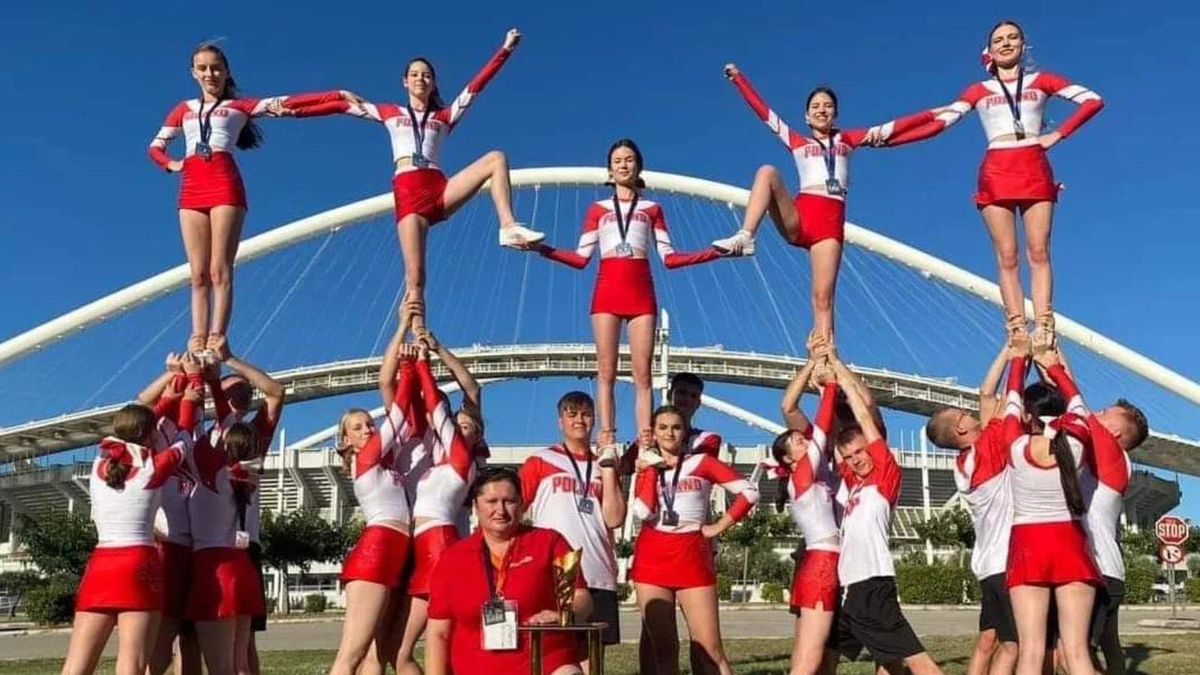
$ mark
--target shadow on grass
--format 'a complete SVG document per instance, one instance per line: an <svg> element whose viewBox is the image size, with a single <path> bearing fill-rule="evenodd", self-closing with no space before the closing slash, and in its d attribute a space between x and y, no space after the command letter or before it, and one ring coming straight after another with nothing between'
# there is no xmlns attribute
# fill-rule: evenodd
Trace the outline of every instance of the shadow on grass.
<svg viewBox="0 0 1200 675"><path fill-rule="evenodd" d="M1143 641L1132 642L1127 640L1123 644L1126 664L1126 672L1130 675L1141 675L1149 672L1142 669L1144 664L1155 656L1161 656L1175 653L1175 650L1163 647L1151 646ZM1200 663L1197 668L1200 670Z"/></svg>

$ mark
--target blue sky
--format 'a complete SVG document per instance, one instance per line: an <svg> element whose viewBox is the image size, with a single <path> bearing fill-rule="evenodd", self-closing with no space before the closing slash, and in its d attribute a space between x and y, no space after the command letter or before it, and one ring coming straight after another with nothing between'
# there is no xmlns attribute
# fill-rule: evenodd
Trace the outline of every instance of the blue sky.
<svg viewBox="0 0 1200 675"><path fill-rule="evenodd" d="M0 85L16 103L0 107L1 164L0 259L5 291L0 336L9 336L183 259L174 207L177 183L148 162L144 148L173 104L195 92L187 71L190 48L204 38L221 37L242 88L259 95L348 87L376 101L399 98L398 73L409 56L423 53L435 62L445 94L457 91L515 24L526 40L445 147L445 164L455 168L493 147L504 148L514 166L599 164L612 138L629 135L639 139L650 167L744 185L760 163L775 163L795 183L789 159L719 74L724 61L736 61L774 107L799 124L804 96L817 83L837 87L844 126L872 123L947 101L980 75L977 51L997 14L969 3L862 3L829 12L796 2L714 3L642 3L633 10L608 3L455 3L452 11L398 2L382 6L295 2L286 9L242 2L237 10L164 2L74 7L67 16L55 5L26 3L5 13L10 32L0 46ZM1200 372L1194 310L1199 282L1195 160L1200 144L1187 119L1200 100L1195 88L1194 9L1184 4L1141 5L1054 3L1019 14L1039 64L1101 92L1106 110L1051 154L1057 176L1066 184L1055 231L1056 304L1063 312L1195 379ZM973 118L931 142L856 158L850 218L991 278L992 258L969 198L985 141ZM266 122L267 145L240 158L252 205L247 234L387 189L389 155L383 131L349 119ZM1060 121L1069 109L1059 104L1049 116ZM1194 498L1184 510L1200 513Z"/></svg>

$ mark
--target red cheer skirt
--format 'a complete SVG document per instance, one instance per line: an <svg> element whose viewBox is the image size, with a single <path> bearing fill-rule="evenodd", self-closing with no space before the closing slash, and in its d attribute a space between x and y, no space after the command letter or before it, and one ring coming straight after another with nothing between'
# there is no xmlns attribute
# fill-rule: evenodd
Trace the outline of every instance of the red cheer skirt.
<svg viewBox="0 0 1200 675"><path fill-rule="evenodd" d="M973 198L978 209L988 205L996 205L1010 208L1018 206L1023 208L1041 201L1056 202L1059 190L1044 149L1038 144L1013 148L988 149L979 170L977 192Z"/></svg>
<svg viewBox="0 0 1200 675"><path fill-rule="evenodd" d="M195 621L209 621L240 616L252 616L265 613L263 593L257 569L247 550L227 547L197 549L193 554L193 580L186 611L186 618Z"/></svg>
<svg viewBox="0 0 1200 675"><path fill-rule="evenodd" d="M1075 582L1083 582L1095 585L1102 585L1102 579L1098 568L1090 555L1086 532L1077 520L1056 522L1013 525L1011 532L1006 584L1010 588L1021 585L1058 586Z"/></svg>
<svg viewBox="0 0 1200 675"><path fill-rule="evenodd" d="M239 171L232 154L228 152L214 152L208 161L198 155L189 156L184 160L181 179L178 207L184 209L207 211L216 206L226 205L247 208L246 190Z"/></svg>
<svg viewBox="0 0 1200 675"><path fill-rule="evenodd" d="M460 538L457 528L452 525L441 525L418 533L413 539L413 547L412 565L407 592L410 596L428 599L432 574L443 552Z"/></svg>
<svg viewBox="0 0 1200 675"><path fill-rule="evenodd" d="M164 599L164 586L162 562L157 549L151 545L135 545L119 547L96 547L90 555L76 595L75 611L96 612L149 611L162 611Z"/></svg>
<svg viewBox="0 0 1200 675"><path fill-rule="evenodd" d="M798 615L800 609L819 609L831 612L835 610L838 604L839 586L837 568L840 553L821 550L806 550L801 561L797 564L792 583L789 604L793 613Z"/></svg>
<svg viewBox="0 0 1200 675"><path fill-rule="evenodd" d="M366 581L375 583L391 588L399 588L402 584L410 547L410 536L390 527L379 525L365 527L354 548L344 562L341 577L343 583L354 581Z"/></svg>
<svg viewBox="0 0 1200 675"><path fill-rule="evenodd" d="M633 563L630 577L634 582L653 585L668 589L675 590L716 585L715 567L711 542L698 531L685 533L672 533L662 532L650 526L643 526L636 540Z"/></svg>
<svg viewBox="0 0 1200 675"><path fill-rule="evenodd" d="M601 258L591 305L591 314L611 314L623 319L631 319L639 316L656 314L657 308L655 291L649 261L645 258L619 257Z"/></svg>
<svg viewBox="0 0 1200 675"><path fill-rule="evenodd" d="M446 219L444 196L447 180L441 170L429 168L411 169L395 175L392 180L396 222L411 214L422 216L432 225Z"/></svg>

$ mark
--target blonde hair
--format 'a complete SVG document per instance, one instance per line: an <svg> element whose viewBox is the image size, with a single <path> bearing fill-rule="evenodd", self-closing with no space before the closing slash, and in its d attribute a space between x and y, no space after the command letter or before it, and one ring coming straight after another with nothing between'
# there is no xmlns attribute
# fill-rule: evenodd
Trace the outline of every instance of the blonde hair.
<svg viewBox="0 0 1200 675"><path fill-rule="evenodd" d="M339 419L336 451L342 460L342 468L348 474L353 474L353 459L356 451L351 444L345 441L347 430L347 425L352 417L360 414L365 416L370 420L370 413L364 409L355 407L346 410Z"/></svg>

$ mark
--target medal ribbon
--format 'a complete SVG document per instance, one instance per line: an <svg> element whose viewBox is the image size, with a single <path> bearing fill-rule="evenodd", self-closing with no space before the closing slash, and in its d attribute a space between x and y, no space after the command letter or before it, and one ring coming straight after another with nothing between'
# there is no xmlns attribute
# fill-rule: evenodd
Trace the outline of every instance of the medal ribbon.
<svg viewBox="0 0 1200 675"><path fill-rule="evenodd" d="M636 190L630 206L628 220L623 219L619 200L614 190L613 201L613 206L621 241L621 244L627 244L627 237L630 226L631 226L638 202L638 195Z"/></svg>

